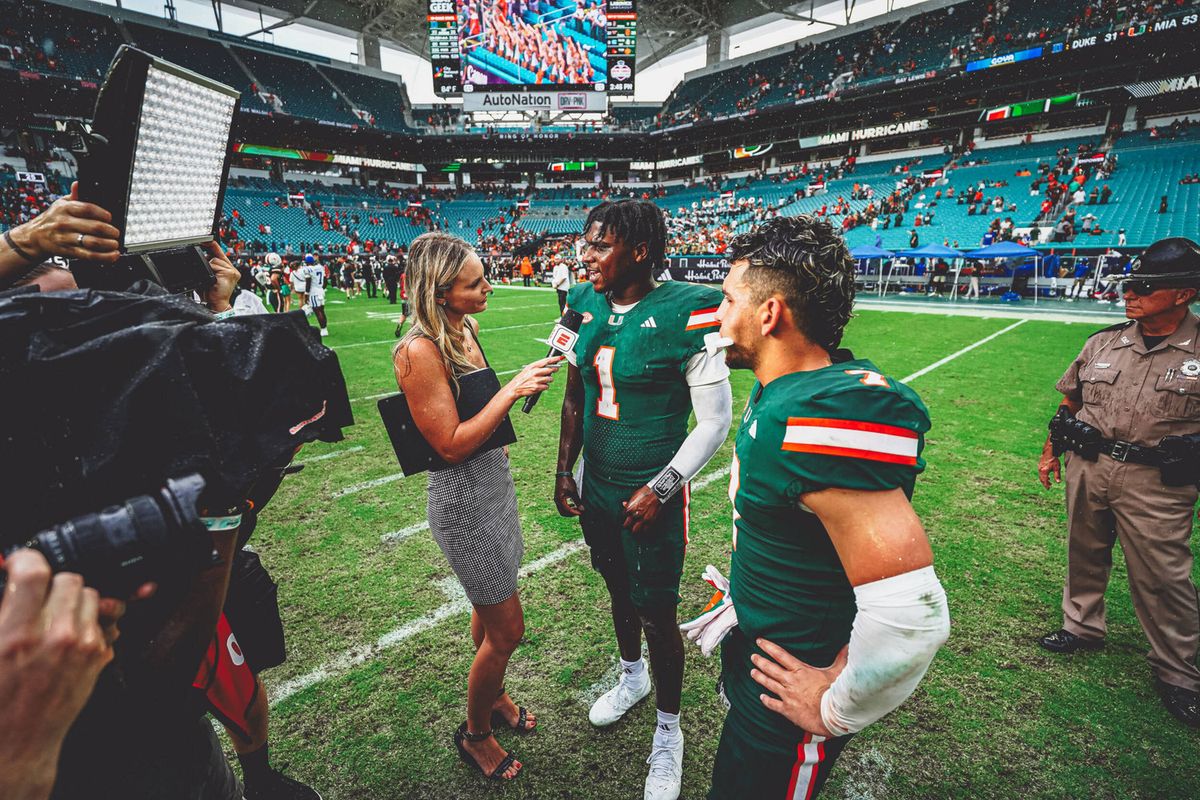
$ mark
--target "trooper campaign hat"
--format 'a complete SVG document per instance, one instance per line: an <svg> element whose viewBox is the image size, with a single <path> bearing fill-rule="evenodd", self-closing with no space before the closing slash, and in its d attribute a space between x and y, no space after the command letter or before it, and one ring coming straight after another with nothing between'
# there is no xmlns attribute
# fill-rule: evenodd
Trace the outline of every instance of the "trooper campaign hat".
<svg viewBox="0 0 1200 800"><path fill-rule="evenodd" d="M1134 261L1131 272L1126 278L1130 281L1141 281L1160 287L1187 288L1200 288L1200 245L1190 239L1182 237L1171 237L1162 239L1152 244Z"/></svg>

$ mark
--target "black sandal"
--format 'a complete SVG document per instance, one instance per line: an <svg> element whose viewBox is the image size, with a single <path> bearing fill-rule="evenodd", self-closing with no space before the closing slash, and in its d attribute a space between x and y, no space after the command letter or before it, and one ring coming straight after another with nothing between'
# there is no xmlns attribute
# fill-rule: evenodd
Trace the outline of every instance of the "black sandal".
<svg viewBox="0 0 1200 800"><path fill-rule="evenodd" d="M504 774L517 760L515 754L509 752L496 768L489 774L485 773L478 761L474 758L464 745L464 741L479 742L493 736L493 731L473 733L468 730L468 723L464 721L454 735L454 742L459 755L464 762L473 767L490 780L512 780L519 775L520 770L511 778L504 778Z"/></svg>
<svg viewBox="0 0 1200 800"><path fill-rule="evenodd" d="M533 727L526 727L528 711L526 707L522 706L517 706L519 715L516 724L509 723L502 713L497 710L492 711L491 722L493 728L500 727L508 728L516 732L521 735L525 735L534 732L537 726L536 720ZM506 689L502 686L496 698L504 696Z"/></svg>

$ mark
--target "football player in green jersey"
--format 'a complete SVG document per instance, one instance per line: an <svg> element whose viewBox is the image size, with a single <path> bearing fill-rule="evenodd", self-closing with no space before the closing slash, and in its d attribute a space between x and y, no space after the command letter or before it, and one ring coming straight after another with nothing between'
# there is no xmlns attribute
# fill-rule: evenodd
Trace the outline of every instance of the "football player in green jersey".
<svg viewBox="0 0 1200 800"><path fill-rule="evenodd" d="M728 592L718 606L682 628L710 650L723 636L721 693L728 709L715 762L709 800L744 798L813 798L851 735L896 708L912 693L950 630L945 594L933 570L931 547L910 502L929 419L925 406L912 390L839 347L854 298L854 264L840 235L824 220L802 216L774 219L732 241L719 315L729 366L753 370L757 379L738 429L730 486L734 524Z"/></svg>
<svg viewBox="0 0 1200 800"><path fill-rule="evenodd" d="M684 652L676 617L688 524L688 483L726 439L731 421L731 391L723 355L715 344L720 294L713 288L673 281L657 284L653 278L663 268L666 233L662 210L649 201L625 200L598 205L588 216L582 260L589 280L569 290L567 305L585 318L572 353L563 408L555 501L562 515L579 516L594 568L604 577L611 598L613 622L622 666L620 681L593 704L588 717L595 726L611 725L650 693L650 680L641 656L641 637L645 633L656 686L657 722L644 792L645 800L675 800L680 792L683 744L679 721ZM570 472L583 448L582 481ZM697 424L689 434L686 424L694 410Z"/></svg>

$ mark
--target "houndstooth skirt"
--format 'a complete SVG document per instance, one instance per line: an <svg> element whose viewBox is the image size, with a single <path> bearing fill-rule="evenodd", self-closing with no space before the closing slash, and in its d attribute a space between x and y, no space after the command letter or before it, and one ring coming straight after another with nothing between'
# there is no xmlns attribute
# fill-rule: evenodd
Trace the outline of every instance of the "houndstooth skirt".
<svg viewBox="0 0 1200 800"><path fill-rule="evenodd" d="M475 455L464 463L428 473L428 521L434 537L473 605L492 605L506 600L516 592L518 571L524 552L514 486L507 457L501 447Z"/></svg>

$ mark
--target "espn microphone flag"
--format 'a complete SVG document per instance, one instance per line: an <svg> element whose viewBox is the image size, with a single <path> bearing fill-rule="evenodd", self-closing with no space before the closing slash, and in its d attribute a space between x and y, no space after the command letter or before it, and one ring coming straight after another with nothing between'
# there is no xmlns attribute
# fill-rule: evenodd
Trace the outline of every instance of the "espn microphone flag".
<svg viewBox="0 0 1200 800"><path fill-rule="evenodd" d="M578 332L583 322L583 316L577 311L568 308L564 312L559 322L552 331L548 340L550 347L547 358L572 351L578 338ZM531 412L540 395L530 395L522 406L522 412L527 414Z"/></svg>

